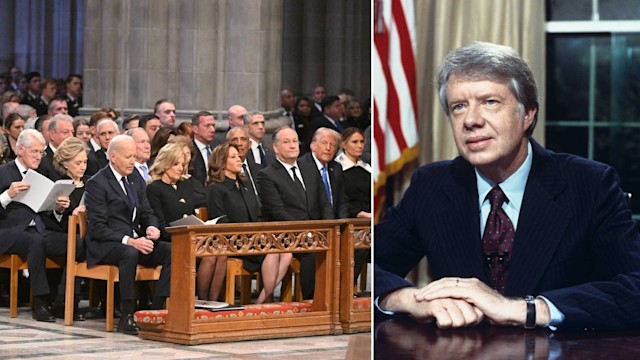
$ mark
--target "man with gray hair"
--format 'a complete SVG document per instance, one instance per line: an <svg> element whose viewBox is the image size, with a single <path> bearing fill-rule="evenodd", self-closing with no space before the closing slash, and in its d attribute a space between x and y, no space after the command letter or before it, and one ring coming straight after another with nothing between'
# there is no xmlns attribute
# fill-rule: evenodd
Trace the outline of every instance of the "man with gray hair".
<svg viewBox="0 0 640 360"><path fill-rule="evenodd" d="M485 320L496 325L525 327L556 327L560 329L614 330L640 328L640 236L614 169L610 166L567 154L559 154L545 149L532 138L539 107L537 86L530 68L513 48L489 43L474 43L455 50L445 57L438 72L437 90L460 156L453 160L429 164L417 169L401 202L387 212L382 222L375 227L375 307L389 315L404 313L421 320L434 321L439 327L452 328L474 326ZM420 289L403 278L426 255L435 281Z"/></svg>
<svg viewBox="0 0 640 360"><path fill-rule="evenodd" d="M117 135L110 142L108 147L109 165L99 170L86 184L85 201L88 218L88 228L86 239L88 265L93 266L101 263L119 266L119 284L122 314L117 327L119 332L135 335L139 330L133 318L135 293L135 277L138 264L151 267L163 265L152 307L157 310L163 308L170 289L171 259L171 243L159 241L160 235L158 220L154 215L147 198L145 182L134 167L136 159L136 146L132 137L125 135Z"/></svg>
<svg viewBox="0 0 640 360"><path fill-rule="evenodd" d="M54 116L58 114L68 114L68 108L67 101L64 99L57 98L52 100L51 100L47 106L48 110L48 114Z"/></svg>
<svg viewBox="0 0 640 360"><path fill-rule="evenodd" d="M90 152L88 156L88 160L86 172L86 176L91 176L98 172L102 168L106 167L108 163L107 150L111 141L119 132L117 124L109 118L107 119L103 119L98 122L96 126L96 133L98 137L98 141L101 148L94 152Z"/></svg>
<svg viewBox="0 0 640 360"><path fill-rule="evenodd" d="M17 155L16 159L0 167L0 239L0 254L17 254L28 261L29 281L34 299L33 318L38 321L54 322L55 318L50 309L49 298L50 290L45 267L46 257L60 257L66 255L66 233L55 232L46 229L43 217L24 204L12 200L20 194L29 190L30 185L22 180L28 170L36 170L40 164L45 145L45 140L39 132L33 129L22 130L18 138L16 147ZM56 204L56 212L61 213L70 205L69 197L58 197Z"/></svg>
<svg viewBox="0 0 640 360"><path fill-rule="evenodd" d="M275 154L272 150L265 147L262 141L266 132L265 127L265 119L263 114L253 110L252 112L244 116L244 124L247 129L250 139L250 149L247 155L247 162L252 168L263 169L275 159Z"/></svg>
<svg viewBox="0 0 640 360"><path fill-rule="evenodd" d="M37 171L53 181L60 179L61 175L56 171L53 165L53 158L57 149L64 140L74 135L73 118L70 116L62 113L54 116L50 121L48 125L49 141L48 145L45 149L45 153L40 164ZM61 102L66 104L66 100Z"/></svg>
<svg viewBox="0 0 640 360"><path fill-rule="evenodd" d="M149 166L148 162L150 158L150 154L151 150L150 141L149 137L147 133L144 129L139 127L129 129L124 134L132 137L136 145L136 160L134 165L136 169L140 174L145 181L148 181L150 179L149 170Z"/></svg>

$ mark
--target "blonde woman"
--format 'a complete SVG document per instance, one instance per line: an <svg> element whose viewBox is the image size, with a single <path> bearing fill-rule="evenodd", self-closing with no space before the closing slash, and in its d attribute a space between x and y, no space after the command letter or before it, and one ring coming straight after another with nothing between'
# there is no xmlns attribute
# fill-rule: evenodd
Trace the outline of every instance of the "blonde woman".
<svg viewBox="0 0 640 360"><path fill-rule="evenodd" d="M182 176L183 170L187 165L183 146L176 143L170 143L161 148L149 172L151 180L147 187L147 195L150 205L158 219L160 225L161 235L160 239L166 241L171 241L171 235L164 230L170 223L187 215L194 214L196 208L205 206L205 202L203 197L196 196L192 182L184 181Z"/></svg>

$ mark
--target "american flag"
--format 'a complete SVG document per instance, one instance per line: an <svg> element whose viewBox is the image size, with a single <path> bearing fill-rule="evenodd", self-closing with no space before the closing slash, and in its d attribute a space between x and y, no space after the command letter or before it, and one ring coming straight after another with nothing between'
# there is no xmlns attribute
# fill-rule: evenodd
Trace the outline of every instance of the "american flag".
<svg viewBox="0 0 640 360"><path fill-rule="evenodd" d="M374 37L375 49L373 57L373 100L374 121L373 164L374 173L376 177L374 181L374 201L375 221L379 220L385 204L385 185L390 177L401 170L409 162L418 156L417 97L416 89L415 42L415 29L413 0L376 0L374 6Z"/></svg>

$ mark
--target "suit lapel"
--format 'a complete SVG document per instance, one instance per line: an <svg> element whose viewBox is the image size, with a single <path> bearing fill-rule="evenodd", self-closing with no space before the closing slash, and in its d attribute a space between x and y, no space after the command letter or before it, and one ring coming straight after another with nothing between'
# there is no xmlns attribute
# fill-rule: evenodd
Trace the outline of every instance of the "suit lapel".
<svg viewBox="0 0 640 360"><path fill-rule="evenodd" d="M505 287L505 295L519 295L532 293L535 289L559 244L573 215L570 210L562 206L556 199L562 195L567 185L560 175L562 173L547 151L543 149L536 143L532 141L534 155L532 167L526 187L515 236L510 269Z"/></svg>
<svg viewBox="0 0 640 360"><path fill-rule="evenodd" d="M487 281L485 272L483 254L480 235L480 223L476 177L473 167L461 158L456 158L452 164L452 173L454 181L444 186L443 190L450 204L442 204L444 210L441 214L441 218L436 222L442 225L437 227L438 237L442 239L439 245L444 248L444 253L453 255L440 261L446 262L448 268L458 273L441 275L451 275L465 277L476 277L483 281Z"/></svg>
<svg viewBox="0 0 640 360"><path fill-rule="evenodd" d="M281 184L288 184L284 185L292 191L302 202L304 208L307 208L306 190L304 196L298 190L290 174L290 169L289 171L278 161L273 163L275 167L279 170L278 172L281 178ZM302 177L302 172L299 166L300 164L299 162L297 167ZM305 183L306 186L309 186L308 183Z"/></svg>
<svg viewBox="0 0 640 360"><path fill-rule="evenodd" d="M21 181L23 177L22 176L20 173L18 166L17 168L16 160L12 160L8 165L12 165L7 168L10 170L10 174L13 180L16 181Z"/></svg>
<svg viewBox="0 0 640 360"><path fill-rule="evenodd" d="M106 168L102 171L104 171L110 186L111 186L113 190L117 193L129 208L131 208L130 205L128 197L124 192L123 188L115 177L110 168L106 169Z"/></svg>

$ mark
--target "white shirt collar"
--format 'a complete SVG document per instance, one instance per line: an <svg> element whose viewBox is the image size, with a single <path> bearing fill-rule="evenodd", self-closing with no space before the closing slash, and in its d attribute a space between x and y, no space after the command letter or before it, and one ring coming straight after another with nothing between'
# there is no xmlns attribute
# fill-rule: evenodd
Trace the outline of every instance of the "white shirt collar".
<svg viewBox="0 0 640 360"><path fill-rule="evenodd" d="M350 159L343 152L336 157L335 161L341 164L344 172L345 171L353 167L360 167L370 173L372 172L372 169L370 165L360 159L355 163Z"/></svg>
<svg viewBox="0 0 640 360"><path fill-rule="evenodd" d="M194 138L194 141L198 149L198 150L202 152L208 146L209 146L208 144L204 144L198 140Z"/></svg>
<svg viewBox="0 0 640 360"><path fill-rule="evenodd" d="M15 162L18 169L22 177L24 177L25 174L24 173L28 170L21 162L19 158L18 159L17 157Z"/></svg>
<svg viewBox="0 0 640 360"><path fill-rule="evenodd" d="M124 177L118 173L111 164L109 164L109 168L110 168L115 177L119 184L120 183L122 187L123 185L121 183L121 179Z"/></svg>
<svg viewBox="0 0 640 360"><path fill-rule="evenodd" d="M528 177L532 166L532 147L529 141L527 148L528 153L526 158L522 165L508 178L499 184L505 195L509 201L509 206L513 206L515 210L520 211ZM496 184L484 176L475 168L477 183L479 207L486 201L486 196Z"/></svg>
<svg viewBox="0 0 640 360"><path fill-rule="evenodd" d="M320 171L326 166L321 163L313 152L311 152L312 157L319 171ZM327 167L328 169L328 164Z"/></svg>

